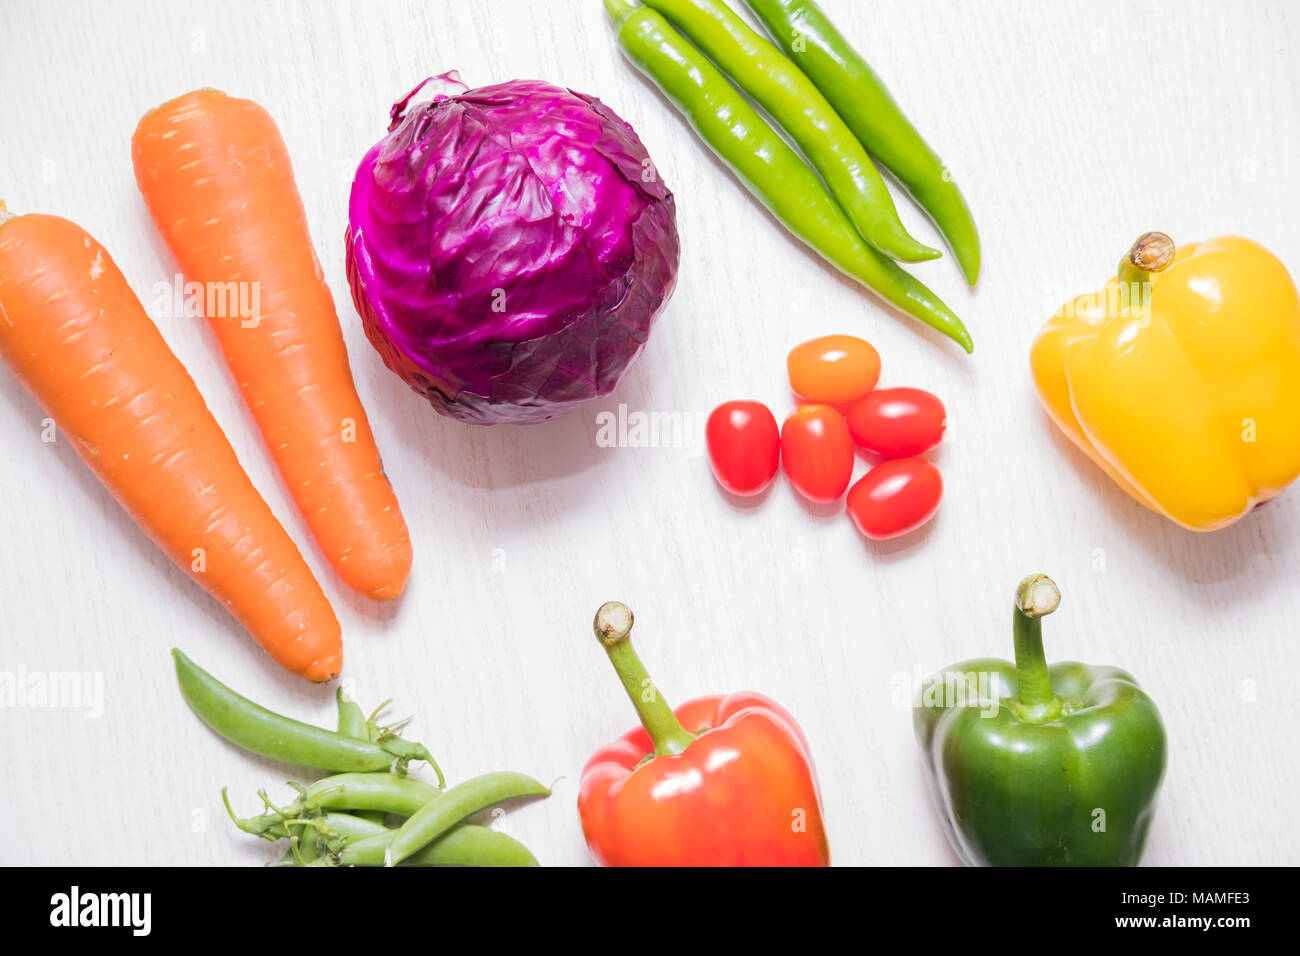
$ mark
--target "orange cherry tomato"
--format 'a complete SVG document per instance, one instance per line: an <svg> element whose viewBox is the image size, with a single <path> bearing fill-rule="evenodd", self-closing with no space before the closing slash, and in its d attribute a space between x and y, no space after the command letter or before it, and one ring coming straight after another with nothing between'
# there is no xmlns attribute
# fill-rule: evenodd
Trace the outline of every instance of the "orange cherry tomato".
<svg viewBox="0 0 1300 956"><path fill-rule="evenodd" d="M879 354L871 344L857 337L846 335L830 335L808 341L791 350L787 358L788 375L792 389L800 402L843 405L854 401L873 389L880 378L881 362Z"/></svg>
<svg viewBox="0 0 1300 956"><path fill-rule="evenodd" d="M942 439L946 423L946 411L941 401L931 393L917 388L891 388L872 391L856 402L848 412L847 419L854 441L859 445L887 459L913 457L938 444Z"/></svg>
<svg viewBox="0 0 1300 956"><path fill-rule="evenodd" d="M871 539L884 540L907 534L923 525L933 517L940 503L943 487L939 471L928 459L913 457L882 462L872 469L849 490L846 509L855 525L862 534Z"/></svg>
<svg viewBox="0 0 1300 956"><path fill-rule="evenodd" d="M768 486L777 471L780 452L780 437L775 417L764 404L754 401L731 401L718 406L710 415L706 424L706 442L711 468L718 483L727 491L737 495L748 496L759 494Z"/></svg>
<svg viewBox="0 0 1300 956"><path fill-rule="evenodd" d="M781 430L781 449L784 468L796 490L807 499L817 503L831 503L843 495L851 478L854 461L853 443L845 417L836 409L826 404L805 404L799 406L785 421Z"/></svg>

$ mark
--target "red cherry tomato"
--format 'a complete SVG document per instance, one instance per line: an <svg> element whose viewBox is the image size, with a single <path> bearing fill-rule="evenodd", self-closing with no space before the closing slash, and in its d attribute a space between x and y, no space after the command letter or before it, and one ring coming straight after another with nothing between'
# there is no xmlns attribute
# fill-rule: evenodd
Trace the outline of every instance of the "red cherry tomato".
<svg viewBox="0 0 1300 956"><path fill-rule="evenodd" d="M887 459L913 457L941 442L946 424L946 411L941 401L928 391L912 388L889 388L870 392L854 404L848 414L848 424L854 440L857 444Z"/></svg>
<svg viewBox="0 0 1300 956"><path fill-rule="evenodd" d="M763 492L777 472L780 452L780 437L775 417L764 404L753 401L731 401L718 406L709 416L706 426L706 441L711 467L717 481L724 489L736 495L751 496Z"/></svg>
<svg viewBox="0 0 1300 956"><path fill-rule="evenodd" d="M855 525L862 534L871 539L884 540L900 536L921 527L935 514L941 499L943 487L940 473L930 461L913 457L882 462L860 479L848 492L847 510Z"/></svg>
<svg viewBox="0 0 1300 956"><path fill-rule="evenodd" d="M852 438L843 415L836 409L824 404L806 404L798 407L784 422L781 432L781 444L784 467L796 490L807 499L819 503L833 502L843 495L851 477L854 461Z"/></svg>
<svg viewBox="0 0 1300 956"><path fill-rule="evenodd" d="M845 405L869 392L879 380L881 365L879 354L871 344L857 337L846 335L829 335L806 342L792 349L786 359L791 388L800 402Z"/></svg>

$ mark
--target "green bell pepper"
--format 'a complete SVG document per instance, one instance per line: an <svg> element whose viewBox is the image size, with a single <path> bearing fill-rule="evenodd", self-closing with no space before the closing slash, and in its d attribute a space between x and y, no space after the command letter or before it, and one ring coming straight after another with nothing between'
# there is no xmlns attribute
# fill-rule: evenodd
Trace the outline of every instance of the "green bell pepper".
<svg viewBox="0 0 1300 956"><path fill-rule="evenodd" d="M1017 591L1014 614L1015 663L985 658L956 664L926 679L914 707L914 727L923 752L930 789L954 851L967 865L1136 865L1141 858L1166 764L1166 736L1157 707L1124 670L1064 662L1047 667L1042 645L1041 618L1057 609L1061 593L1045 574L1024 578Z"/></svg>

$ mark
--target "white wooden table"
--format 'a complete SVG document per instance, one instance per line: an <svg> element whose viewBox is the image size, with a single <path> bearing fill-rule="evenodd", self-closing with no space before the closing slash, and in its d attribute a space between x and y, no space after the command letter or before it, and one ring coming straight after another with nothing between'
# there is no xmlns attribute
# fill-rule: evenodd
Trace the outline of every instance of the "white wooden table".
<svg viewBox="0 0 1300 956"><path fill-rule="evenodd" d="M764 690L800 717L818 763L834 860L843 864L953 864L924 787L907 704L911 686L928 670L968 656L1011 653L1009 598L1021 575L1044 569L1061 584L1065 603L1047 627L1048 656L1124 664L1161 705L1172 740L1170 766L1145 861L1152 864L1300 863L1300 740L1294 730L1300 588L1300 491L1214 536L1186 534L1131 502L1050 428L1031 387L1025 352L1040 322L1068 297L1098 285L1136 234L1155 227L1187 240L1233 231L1253 236L1300 270L1298 11L1280 3L824 2L952 167L976 212L984 243L984 276L971 295L948 257L916 271L964 316L978 344L972 359L893 317L782 234L618 53L599 2L58 3L23 0L0 6L0 194L14 210L66 214L98 236L142 295L176 272L134 188L128 141L139 115L164 99L206 84L262 101L282 127L346 333L354 371L417 547L414 577L401 603L378 607L348 593L307 537L201 320L160 317L161 332L194 376L253 479L315 567L345 626L347 678L364 704L392 696L453 779L510 767L554 782L554 796L501 820L548 865L589 863L574 804L584 758L634 718L588 628L596 605L617 596L636 610L638 649L671 700L743 687ZM640 361L611 398L545 426L476 428L440 418L384 368L366 342L346 291L342 245L348 188L357 159L385 130L389 105L425 76L455 68L474 86L530 76L598 95L635 126L678 199L684 253L679 288ZM280 794L294 770L242 754L204 729L176 690L168 649L175 644L248 696L306 720L333 722L333 693L280 673L223 612L152 547L62 441L42 442L42 411L8 374L0 374L0 670L14 676L86 671L102 679L102 712L23 706L0 708L0 863L258 864L274 852L224 819L220 786L248 813L261 786ZM867 335L884 357L884 383L934 389L951 410L951 440L937 454L949 488L937 521L902 543L866 545L842 514L812 514L783 482L757 508L735 508L713 487L698 438L704 415L722 399L755 396L788 411L783 354L795 342L833 331ZM668 448L600 448L596 415L625 404L629 412L680 413L691 439ZM934 235L906 201L901 212L922 238Z"/></svg>

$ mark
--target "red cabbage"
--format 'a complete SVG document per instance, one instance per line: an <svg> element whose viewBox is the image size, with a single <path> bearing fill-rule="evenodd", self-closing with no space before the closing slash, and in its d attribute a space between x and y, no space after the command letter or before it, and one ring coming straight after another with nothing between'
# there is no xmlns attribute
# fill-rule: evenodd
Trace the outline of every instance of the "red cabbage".
<svg viewBox="0 0 1300 956"><path fill-rule="evenodd" d="M674 201L633 129L597 99L537 81L518 80L468 91L449 73L441 78L459 91L407 107L424 83L393 107L389 133L363 158L353 182L346 242L349 283L369 340L393 370L444 414L464 421L528 423L546 420L611 391L643 347L655 317L674 289L679 258Z"/></svg>

